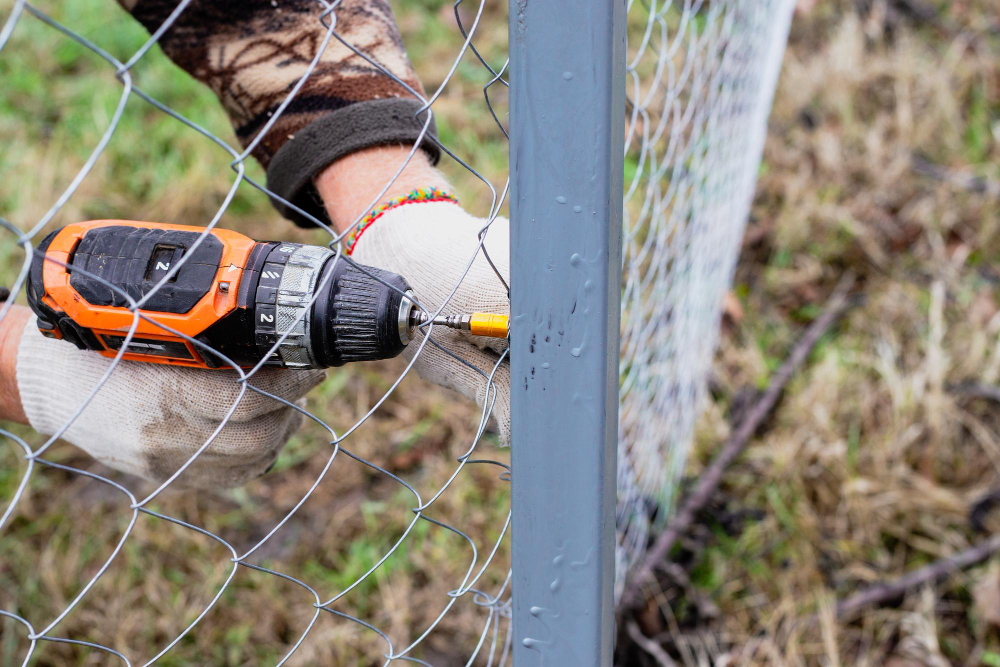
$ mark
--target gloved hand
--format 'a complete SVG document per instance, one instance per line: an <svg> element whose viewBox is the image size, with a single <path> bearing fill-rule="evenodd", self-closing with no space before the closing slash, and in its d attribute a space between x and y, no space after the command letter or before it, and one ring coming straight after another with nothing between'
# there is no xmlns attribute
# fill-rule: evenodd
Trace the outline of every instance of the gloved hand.
<svg viewBox="0 0 1000 667"><path fill-rule="evenodd" d="M487 222L469 215L454 201L413 201L391 207L366 224L362 223L349 242L352 259L360 263L396 272L408 281L420 303L433 315L461 279L461 284L442 312L446 315L479 312L509 313L509 299L506 289L482 253L478 253L463 281L462 276L479 244L478 234ZM459 362L428 342L414 366L420 376L436 384L455 390L482 406L487 394L487 378L507 344L505 340L472 336L439 326L433 329L432 340L483 372L478 372ZM485 247L498 271L509 282L509 222L503 218L496 218L486 234ZM492 413L503 444L509 444L510 396L509 364L506 359L494 376L497 394ZM419 347L424 335L420 332L404 353L409 360Z"/></svg>
<svg viewBox="0 0 1000 667"><path fill-rule="evenodd" d="M80 416L62 437L107 466L159 482L173 474L210 436L237 397L240 388L235 371L192 369L122 360ZM177 481L179 485L206 488L236 486L261 475L271 466L283 446L303 421L301 413L248 388L227 425ZM113 360L40 335L33 316L27 321L18 347L16 373L22 406L31 426L41 434L52 435L73 415L105 372ZM261 389L295 403L324 379L324 371L263 368L248 381Z"/></svg>

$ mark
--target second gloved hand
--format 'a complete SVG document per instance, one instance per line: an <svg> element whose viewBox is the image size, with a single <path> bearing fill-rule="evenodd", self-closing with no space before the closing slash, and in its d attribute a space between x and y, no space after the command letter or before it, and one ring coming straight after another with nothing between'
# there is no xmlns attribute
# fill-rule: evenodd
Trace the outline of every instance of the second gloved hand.
<svg viewBox="0 0 1000 667"><path fill-rule="evenodd" d="M240 385L235 371L194 369L121 360L93 399L61 437L110 467L158 482L167 479L187 461L215 431L239 395ZM303 422L303 416L294 409L248 388L223 429L176 481L180 485L204 488L233 487L260 476L272 465L285 443ZM18 347L16 377L23 408L32 428L47 436L58 432L80 407L113 361L98 354L41 336L33 316L27 321ZM295 403L326 377L322 370L302 371L264 367L249 380L251 385Z"/></svg>
<svg viewBox="0 0 1000 667"><path fill-rule="evenodd" d="M408 281L420 303L432 314L455 292L442 311L444 315L484 312L509 314L509 299L506 288L478 246L478 234L487 222L467 213L456 203L429 191L410 196L409 201L397 201L356 231L348 243L352 259L360 263L396 272ZM506 340L478 337L439 326L434 328L431 337L443 350L427 342L415 364L415 369L425 379L458 392L482 406L487 399L488 377L507 345ZM494 375L495 397L492 414L503 444L509 444L510 396L509 363L505 359ZM484 248L505 281L509 281L509 222L497 217L486 232ZM423 335L419 334L404 354L410 359L423 340Z"/></svg>

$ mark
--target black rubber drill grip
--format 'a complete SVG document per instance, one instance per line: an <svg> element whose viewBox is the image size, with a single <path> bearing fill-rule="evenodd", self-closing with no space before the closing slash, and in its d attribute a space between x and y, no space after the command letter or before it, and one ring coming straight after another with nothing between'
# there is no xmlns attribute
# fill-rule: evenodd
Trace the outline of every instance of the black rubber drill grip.
<svg viewBox="0 0 1000 667"><path fill-rule="evenodd" d="M399 317L403 294L409 287L405 280L397 274L371 267L364 267L363 272L342 258L337 260L331 259L323 269L324 294L318 296L313 307L312 343L314 352L321 365L329 367L340 366L350 362L380 360L397 356L407 346L400 336ZM332 271L333 275L327 278L326 271ZM378 276L384 283L371 276Z"/></svg>

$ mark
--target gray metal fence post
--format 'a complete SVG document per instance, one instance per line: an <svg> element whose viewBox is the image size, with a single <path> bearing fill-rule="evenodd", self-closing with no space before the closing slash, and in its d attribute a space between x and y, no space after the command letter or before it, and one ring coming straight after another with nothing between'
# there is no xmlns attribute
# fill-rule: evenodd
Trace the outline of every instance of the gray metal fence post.
<svg viewBox="0 0 1000 667"><path fill-rule="evenodd" d="M625 58L625 0L510 0L511 308L513 614L515 665L612 665L617 415L618 403Z"/></svg>

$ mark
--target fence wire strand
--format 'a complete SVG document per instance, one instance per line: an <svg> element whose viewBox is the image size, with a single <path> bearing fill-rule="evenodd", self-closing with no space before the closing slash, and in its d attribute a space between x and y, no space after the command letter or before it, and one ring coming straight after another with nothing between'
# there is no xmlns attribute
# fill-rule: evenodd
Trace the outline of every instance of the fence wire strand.
<svg viewBox="0 0 1000 667"><path fill-rule="evenodd" d="M97 482L128 501L120 516L126 523L107 557L56 615L38 619L13 590L13 607L0 610L22 633L24 665L38 659L47 644L72 644L130 665L140 659L84 637L60 636L60 625L79 607L134 537L137 522L162 521L211 540L229 554L225 575L197 616L141 664L154 664L204 624L237 578L259 575L277 578L303 591L311 601L309 620L288 642L276 664L286 664L323 624L344 623L377 637L385 650L371 661L429 664L415 654L457 604L478 610L481 627L466 650L468 664L508 665L512 651L510 569L500 556L512 521L509 510L494 539L482 543L431 511L470 465L496 469L502 481L510 482L510 466L478 452L498 390L492 381L507 356L503 353L492 368L480 368L455 356L486 379L488 387L472 438L444 483L428 491L346 447L352 435L387 403L428 345L455 357L434 340L432 323L403 371L355 423L334 426L315 413L253 385L263 362L246 371L204 343L148 318L140 309L173 277L190 256L186 254L138 301L99 277L74 267L123 297L134 317L124 343L104 374L62 428L35 448L12 431L0 431L25 463L0 519L2 532L32 495L32 482L46 468ZM738 0L665 2L632 0L628 3L627 98L623 318L619 441L618 580L641 555L657 517L665 516L679 471L683 468L714 347L723 296L730 282L754 184L769 103L785 37L791 0ZM11 38L25 21L39 21L103 60L122 87L118 103L83 165L39 220L0 220L7 241L20 247L25 255L10 292L21 292L41 234L78 191L114 138L133 96L177 121L177 132L195 132L211 147L229 155L232 178L220 205L209 219L191 222L205 227L198 244L220 223L242 185L255 189L311 220L328 235L335 263L352 261L343 251L343 236L248 176L244 163L312 75L328 45L339 42L418 100L422 131L411 152L368 207L377 206L425 137L478 180L488 212L475 251L444 303L432 315L444 311L481 252L507 294L510 288L486 250L484 242L509 193L509 179L498 188L472 165L475 156L462 157L429 133L435 107L461 66L476 66L487 72L482 99L498 133L507 139L505 98L507 62L496 68L476 45L487 1L457 0L452 8L462 40L439 86L426 98L336 31L340 0L315 2L322 38L304 73L253 140L241 149L139 88L131 73L191 4L182 0L159 28L124 61L25 0L15 0L0 29L0 60L9 54ZM44 457L118 369L141 319L214 353L236 372L237 396L216 428L168 478L141 499L122 482ZM237 545L204 527L153 509L150 505L208 450L249 392L297 411L327 434L329 450L322 468L291 508L259 538ZM359 576L338 590L302 572L281 572L250 560L281 532L335 469L357 464L409 494L412 514L398 538ZM429 625L408 638L381 628L375 622L334 607L359 591L410 538L421 521L462 541L468 560ZM481 587L490 570L498 571L499 586ZM297 318L270 348L274 353L298 323ZM0 319L7 314L14 295L0 309ZM463 21L462 9L472 10L471 22Z"/></svg>

